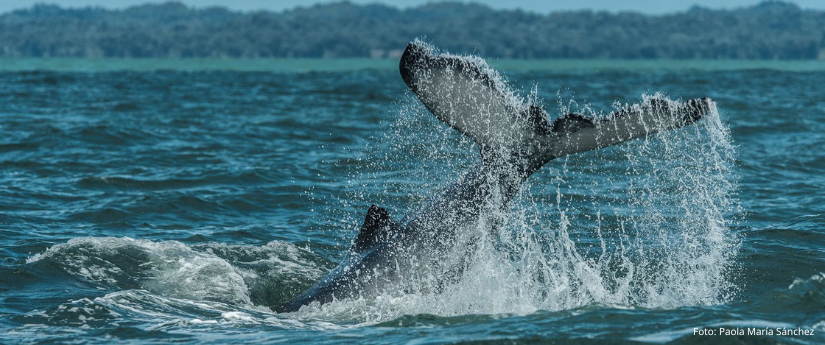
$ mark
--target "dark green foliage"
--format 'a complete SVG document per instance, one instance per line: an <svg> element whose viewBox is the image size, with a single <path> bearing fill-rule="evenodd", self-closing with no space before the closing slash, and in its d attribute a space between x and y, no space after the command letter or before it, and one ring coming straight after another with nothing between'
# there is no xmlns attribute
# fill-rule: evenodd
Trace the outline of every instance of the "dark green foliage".
<svg viewBox="0 0 825 345"><path fill-rule="evenodd" d="M298 8L277 13L263 11L250 13L234 12L221 8L193 9L178 3L146 5L115 11L96 8L66 9L50 5L37 5L31 8L0 15L0 56L151 57L394 57L415 37L423 37L452 52L475 53L488 57L515 58L567 58L770 59L810 59L825 58L825 12L801 9L793 4L770 1L753 7L731 10L711 10L695 7L685 12L659 16L649 16L636 13L613 13L588 11L560 12L543 15L528 12L494 10L483 5L445 2L429 4L404 10L382 5L357 5L346 2Z"/></svg>

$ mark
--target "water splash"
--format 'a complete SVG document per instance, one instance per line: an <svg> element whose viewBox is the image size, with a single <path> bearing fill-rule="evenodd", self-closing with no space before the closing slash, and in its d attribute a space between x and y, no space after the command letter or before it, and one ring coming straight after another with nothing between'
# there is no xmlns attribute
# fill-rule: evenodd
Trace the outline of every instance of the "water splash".
<svg viewBox="0 0 825 345"><path fill-rule="evenodd" d="M476 314L528 314L540 310L566 310L591 305L605 305L621 308L673 308L724 303L734 297L737 288L733 283L740 240L730 229L734 221L729 219L738 206L735 196L736 178L733 174L734 150L726 127L714 106L700 123L679 130L662 132L612 148L566 157L550 163L530 179L507 210L491 210L471 230L477 243L459 280L437 294L415 291L352 301L339 301L302 310L301 318L354 318L360 321L379 322L411 314L433 314L441 316ZM426 110L411 99L401 105L401 117L380 141L392 144L376 153L384 159L372 159L353 180L379 180L376 176L395 169L394 181L385 186L393 190L435 190L478 159L471 141L438 124ZM421 202L426 195L417 195L383 199L389 204ZM655 98L671 102L664 94L643 95L643 103Z"/></svg>

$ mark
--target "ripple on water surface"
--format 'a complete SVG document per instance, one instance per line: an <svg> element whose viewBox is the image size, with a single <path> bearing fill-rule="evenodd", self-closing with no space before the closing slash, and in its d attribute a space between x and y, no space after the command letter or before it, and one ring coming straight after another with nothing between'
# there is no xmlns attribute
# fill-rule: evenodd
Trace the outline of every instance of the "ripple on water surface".
<svg viewBox="0 0 825 345"><path fill-rule="evenodd" d="M692 336L693 328L800 327L818 332L812 337L729 338L724 340L750 342L822 342L824 329L822 247L825 157L817 148L825 144L825 101L817 93L823 72L679 69L542 71L513 68L509 75L518 88L529 90L534 82L552 118L559 114L555 103L572 110L612 109L612 102L636 102L644 92L667 91L672 99L710 96L719 103L718 113L695 127L553 162L533 177L507 214L507 222L499 233L486 233L462 280L439 295L414 293L312 306L298 313L278 314L270 311L321 278L344 255L371 202L386 206L398 218L477 161L476 147L433 119L408 92L394 70L378 69L335 72L283 73L209 71L1 72L0 88L0 210L0 325L11 343L115 338L135 342L243 342L284 340L326 342L409 342L424 337L435 342L522 340L580 342L624 341L693 343L718 340Z"/></svg>

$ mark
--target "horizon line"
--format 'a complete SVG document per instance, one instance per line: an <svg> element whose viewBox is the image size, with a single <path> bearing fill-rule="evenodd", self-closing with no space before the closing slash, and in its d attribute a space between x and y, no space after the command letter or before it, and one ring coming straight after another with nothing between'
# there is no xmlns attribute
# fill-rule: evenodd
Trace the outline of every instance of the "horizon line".
<svg viewBox="0 0 825 345"><path fill-rule="evenodd" d="M619 14L625 13L636 14L652 17L657 17L690 12L696 10L721 11L735 11L763 6L771 4L792 6L804 11L812 11L821 12L825 10L821 9L805 8L794 2L785 0L765 0L752 5L715 9L697 4L690 5L687 9L660 13L647 13L636 10L614 10L585 8L581 9L555 10L544 12L519 8L496 8L487 4L474 1L439 0L416 5L402 6L380 2L362 4L347 0L324 2L317 2L307 5L298 5L278 10L264 8L251 10L239 9L234 9L224 5L211 5L201 6L187 4L180 0L171 0L159 2L149 2L119 7L107 7L101 4L80 6L63 6L58 4L45 2L37 3L27 6L0 12L0 16L6 15L18 12L30 11L40 7L54 7L64 10L86 10L123 11L143 7L155 7L173 5L181 5L189 10L200 11L215 9L221 9L229 12L247 14L265 12L279 14L304 9L309 9L319 7L339 5L350 5L358 7L379 6L391 8L402 11L436 5L451 4L466 6L477 6L486 8L492 11L511 12L521 12L545 16L557 13L566 13L585 12Z"/></svg>

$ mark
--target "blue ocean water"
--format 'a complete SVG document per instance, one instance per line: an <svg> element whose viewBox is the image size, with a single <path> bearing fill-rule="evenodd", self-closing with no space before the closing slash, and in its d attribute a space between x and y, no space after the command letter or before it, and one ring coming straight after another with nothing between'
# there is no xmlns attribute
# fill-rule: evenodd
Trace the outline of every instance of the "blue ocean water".
<svg viewBox="0 0 825 345"><path fill-rule="evenodd" d="M472 143L440 123L421 106L392 67L260 71L116 69L3 70L0 74L0 283L0 328L5 343L251 343L262 342L370 343L547 342L572 343L636 342L657 343L825 343L825 106L825 70L712 68L668 68L664 64L615 68L583 62L572 69L544 68L511 62L502 69L515 89L539 97L552 118L566 111L605 114L621 104L638 102L643 96L662 93L674 100L708 96L717 101L717 109L696 125L602 150L558 159L534 175L507 211L507 222L485 235L460 281L440 294L415 294L346 301L279 315L272 310L313 284L345 255L371 203L380 204L398 218L458 177L480 157ZM720 330L771 330L773 335L717 335ZM813 335L780 334L781 329L813 331ZM717 336L694 335L695 329L712 330Z"/></svg>

